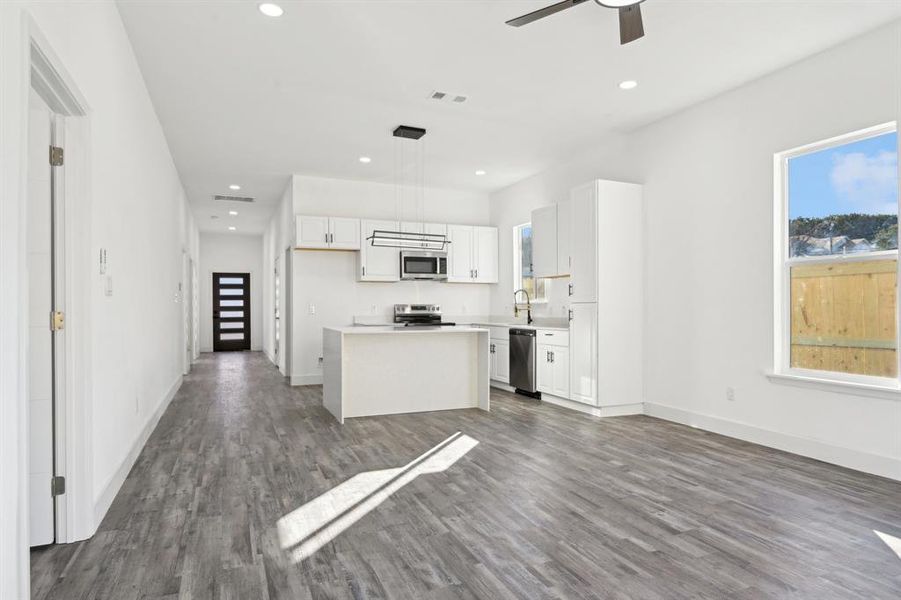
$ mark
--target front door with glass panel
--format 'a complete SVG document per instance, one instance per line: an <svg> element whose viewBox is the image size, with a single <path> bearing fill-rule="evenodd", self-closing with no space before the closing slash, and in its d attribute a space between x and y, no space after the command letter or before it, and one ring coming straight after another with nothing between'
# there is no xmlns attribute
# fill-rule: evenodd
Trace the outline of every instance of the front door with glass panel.
<svg viewBox="0 0 901 600"><path fill-rule="evenodd" d="M214 351L250 350L250 275L246 273L213 273L213 347Z"/></svg>

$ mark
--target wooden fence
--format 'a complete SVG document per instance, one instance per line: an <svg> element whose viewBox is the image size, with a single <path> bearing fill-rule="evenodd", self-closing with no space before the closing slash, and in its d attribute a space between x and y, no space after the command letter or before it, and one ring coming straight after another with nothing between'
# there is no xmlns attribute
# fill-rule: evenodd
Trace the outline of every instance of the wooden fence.
<svg viewBox="0 0 901 600"><path fill-rule="evenodd" d="M895 260L868 261L825 264L798 265L791 268L791 363L793 367L890 377L897 376L897 352L896 313L897 266Z"/></svg>

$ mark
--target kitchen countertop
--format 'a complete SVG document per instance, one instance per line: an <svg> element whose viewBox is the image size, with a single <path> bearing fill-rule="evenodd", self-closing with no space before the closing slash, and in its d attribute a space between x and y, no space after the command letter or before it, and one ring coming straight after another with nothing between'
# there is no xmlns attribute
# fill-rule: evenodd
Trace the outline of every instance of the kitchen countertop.
<svg viewBox="0 0 901 600"><path fill-rule="evenodd" d="M562 331L569 331L569 326L537 324L535 323L529 325L521 323L511 322L485 321L479 321L477 322L473 322L472 325L491 326L527 329L542 329Z"/></svg>
<svg viewBox="0 0 901 600"><path fill-rule="evenodd" d="M457 326L414 327L394 326L363 326L324 327L323 329L333 331L344 334L351 334L355 335L362 334L366 335L373 334L395 334L440 333L448 334L457 333L482 333L488 331L483 328L465 325Z"/></svg>

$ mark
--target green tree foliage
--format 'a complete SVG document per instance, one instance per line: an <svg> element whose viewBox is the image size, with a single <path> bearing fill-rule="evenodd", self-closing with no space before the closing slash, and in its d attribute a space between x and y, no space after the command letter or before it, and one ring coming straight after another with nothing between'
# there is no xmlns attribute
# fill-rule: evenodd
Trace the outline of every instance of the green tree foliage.
<svg viewBox="0 0 901 600"><path fill-rule="evenodd" d="M862 238L876 243L881 248L897 248L897 215L874 215L851 213L812 218L808 217L801 217L791 220L789 224L789 236L795 236L806 235L819 238L846 236L852 239Z"/></svg>
<svg viewBox="0 0 901 600"><path fill-rule="evenodd" d="M898 225L896 223L877 232L875 236L875 242L877 247L881 250L893 249L897 248L898 238Z"/></svg>

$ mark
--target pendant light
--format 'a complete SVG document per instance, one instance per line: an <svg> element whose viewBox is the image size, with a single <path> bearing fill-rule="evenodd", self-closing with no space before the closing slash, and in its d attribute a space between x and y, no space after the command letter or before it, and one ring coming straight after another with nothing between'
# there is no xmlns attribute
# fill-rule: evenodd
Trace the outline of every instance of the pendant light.
<svg viewBox="0 0 901 600"><path fill-rule="evenodd" d="M405 192L412 190L413 194L414 209L417 214L415 221L419 223L421 232L413 232L382 230L374 230L367 239L372 247L411 249L442 252L446 251L448 240L446 234L435 234L425 233L423 217L424 195L424 143L420 140L427 133L425 129L402 125L396 128L393 133L395 140L395 205L397 222L401 222ZM412 143L414 171L410 178L411 182L407 184L406 175L408 170L405 155Z"/></svg>

